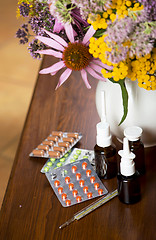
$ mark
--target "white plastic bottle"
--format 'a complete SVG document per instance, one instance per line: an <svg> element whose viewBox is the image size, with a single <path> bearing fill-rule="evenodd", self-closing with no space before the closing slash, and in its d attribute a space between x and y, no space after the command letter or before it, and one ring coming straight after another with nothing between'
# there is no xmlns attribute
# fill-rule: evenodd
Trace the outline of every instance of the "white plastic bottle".
<svg viewBox="0 0 156 240"><path fill-rule="evenodd" d="M134 160L135 158L135 154L131 152L130 152L128 139L126 138L124 138L123 143L123 150L121 150L118 152L121 157L120 168L120 174L119 172L117 176L118 188L118 196L120 201L124 203L129 204L135 203L139 201L141 197L140 190L139 176L135 170L135 164Z"/></svg>

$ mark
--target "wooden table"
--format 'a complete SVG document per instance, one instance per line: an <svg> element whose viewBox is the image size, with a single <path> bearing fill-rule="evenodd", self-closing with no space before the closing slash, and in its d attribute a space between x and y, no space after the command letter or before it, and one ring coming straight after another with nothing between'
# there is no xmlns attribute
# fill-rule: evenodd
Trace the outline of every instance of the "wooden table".
<svg viewBox="0 0 156 240"><path fill-rule="evenodd" d="M49 75L39 75L23 130L20 142L13 166L10 178L0 214L0 239L3 240L36 240L40 239L51 240L84 240L88 239L93 240L99 240L103 239L110 240L152 240L156 239L156 148L147 148L145 152L146 156L146 166L147 174L141 178L142 198L140 202L133 205L126 205L120 202L117 197L82 219L73 223L60 231L59 226L73 216L72 215L95 200L92 200L66 208L63 208L54 193L44 174L39 172L47 159L35 158L30 158L29 153L44 139L49 135L52 130L73 131L77 131L82 133L83 137L77 147L88 149L93 149L95 144L96 128L96 124L99 120L95 105L95 92L97 81L93 79L89 80L92 86L91 90L86 89L79 73L74 73L67 82L56 91L54 90L58 80L58 75L52 77ZM116 178L103 181L108 190L111 191L117 188ZM43 60L42 68L50 65L50 61L53 62L53 58L47 57ZM115 139L118 149L122 146Z"/></svg>

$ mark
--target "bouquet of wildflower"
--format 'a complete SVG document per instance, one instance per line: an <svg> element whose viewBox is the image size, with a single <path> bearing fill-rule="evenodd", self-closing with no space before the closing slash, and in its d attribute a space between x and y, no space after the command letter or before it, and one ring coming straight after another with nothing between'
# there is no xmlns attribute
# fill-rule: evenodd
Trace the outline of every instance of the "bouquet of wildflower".
<svg viewBox="0 0 156 240"><path fill-rule="evenodd" d="M87 77L87 73L91 74L94 78L104 81L108 80L120 84L122 95L124 112L120 124L125 120L128 110L128 95L125 83L125 78L129 78L133 81L138 80L138 86L147 90L156 90L156 0L71 0L18 0L17 17L22 16L26 21L17 32L16 35L20 40L21 45L29 42L28 50L34 58L40 58L42 54L54 56L60 60L51 66L40 71L41 74L48 74L55 75L61 68L66 68L60 77L56 88L62 85L68 78L73 71L80 71L83 80L87 88L91 88Z"/></svg>

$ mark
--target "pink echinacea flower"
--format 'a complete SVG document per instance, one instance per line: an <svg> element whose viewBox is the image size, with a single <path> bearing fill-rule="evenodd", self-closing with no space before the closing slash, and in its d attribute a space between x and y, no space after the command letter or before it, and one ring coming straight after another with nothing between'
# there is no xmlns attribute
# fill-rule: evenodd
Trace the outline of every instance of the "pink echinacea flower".
<svg viewBox="0 0 156 240"><path fill-rule="evenodd" d="M58 62L47 68L41 70L40 73L43 74L49 74L54 75L61 69L65 67L66 67L65 71L60 75L59 81L56 87L56 89L62 85L68 78L71 74L73 70L76 71L80 71L81 73L82 78L87 88L91 88L90 84L89 84L87 76L87 72L95 78L99 80L106 81L106 79L101 75L101 71L103 67L108 68L110 68L109 67L105 65L100 61L92 57L89 51L88 47L89 43L89 39L92 37L95 32L95 31L92 26L89 29L86 33L82 41L75 41L74 38L74 32L72 26L69 24L65 24L65 30L68 38L70 42L68 44L65 40L59 36L46 30L44 30L49 37L37 36L35 37L39 40L46 45L52 48L50 49L42 50L37 52L41 54L51 55L56 57L60 59Z"/></svg>

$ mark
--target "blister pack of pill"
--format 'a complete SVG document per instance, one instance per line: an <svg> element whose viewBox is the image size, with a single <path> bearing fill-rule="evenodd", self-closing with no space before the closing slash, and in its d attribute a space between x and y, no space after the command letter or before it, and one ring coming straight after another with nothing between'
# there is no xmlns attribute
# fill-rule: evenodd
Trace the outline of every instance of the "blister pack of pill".
<svg viewBox="0 0 156 240"><path fill-rule="evenodd" d="M108 193L108 191L99 178L95 172L91 164L88 159L84 159L68 164L49 172L45 173L46 176L58 199L62 205L64 207L68 207L85 201L100 196L104 195Z"/></svg>
<svg viewBox="0 0 156 240"><path fill-rule="evenodd" d="M92 150L83 149L77 148L73 148L67 152L63 157L58 159L54 158L49 158L42 168L41 171L43 173L50 171L52 171L52 170L63 166L67 164L72 163L76 161L80 160L84 158L86 159L87 158L93 167L94 169L95 164L94 155L94 151Z"/></svg>
<svg viewBox="0 0 156 240"><path fill-rule="evenodd" d="M72 133L59 131L52 131L52 133L28 155L31 157L35 157L50 158L54 158L58 159L63 157L82 137L82 135L81 133L73 132Z"/></svg>

